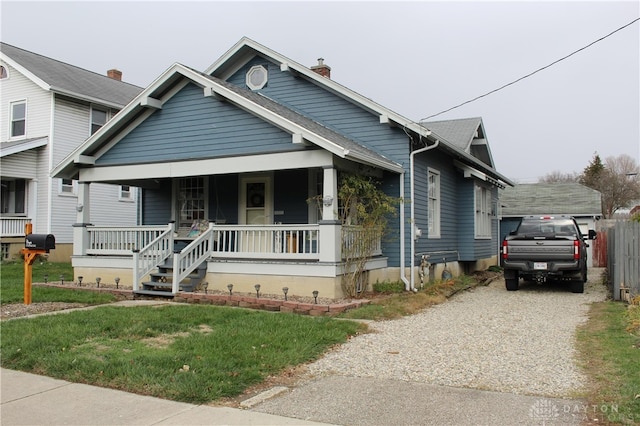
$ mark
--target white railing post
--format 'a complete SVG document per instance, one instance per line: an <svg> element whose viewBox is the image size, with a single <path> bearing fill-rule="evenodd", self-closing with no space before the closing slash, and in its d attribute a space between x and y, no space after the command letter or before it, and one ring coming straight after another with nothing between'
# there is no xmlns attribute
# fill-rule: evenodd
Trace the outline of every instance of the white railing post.
<svg viewBox="0 0 640 426"><path fill-rule="evenodd" d="M319 262L339 263L342 259L341 244L342 233L340 221L319 221Z"/></svg>
<svg viewBox="0 0 640 426"><path fill-rule="evenodd" d="M78 187L76 211L76 223L73 224L73 255L82 256L86 255L90 242L87 227L90 226L90 183L86 182L79 182Z"/></svg>
<svg viewBox="0 0 640 426"><path fill-rule="evenodd" d="M139 265L139 249L138 251L137 249L133 251L133 281L132 279L133 284L132 286L134 292L138 291L140 282L138 275Z"/></svg>
<svg viewBox="0 0 640 426"><path fill-rule="evenodd" d="M180 279L181 271L181 257L179 251L178 253L174 252L173 256L173 260L172 293L177 294L179 290Z"/></svg>

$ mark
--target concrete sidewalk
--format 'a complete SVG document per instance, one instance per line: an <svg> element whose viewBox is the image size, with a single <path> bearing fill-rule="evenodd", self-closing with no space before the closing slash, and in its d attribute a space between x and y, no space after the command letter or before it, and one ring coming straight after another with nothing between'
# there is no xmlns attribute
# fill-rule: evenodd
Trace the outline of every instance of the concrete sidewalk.
<svg viewBox="0 0 640 426"><path fill-rule="evenodd" d="M27 373L4 369L0 369L1 393L0 423L4 426L19 425L319 425L323 424L252 411L222 407L214 407L177 402L82 384L77 384Z"/></svg>

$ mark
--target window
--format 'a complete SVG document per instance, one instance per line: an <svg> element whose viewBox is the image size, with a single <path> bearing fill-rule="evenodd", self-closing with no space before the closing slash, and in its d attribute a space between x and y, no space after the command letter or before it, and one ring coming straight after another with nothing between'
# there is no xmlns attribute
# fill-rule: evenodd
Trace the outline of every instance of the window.
<svg viewBox="0 0 640 426"><path fill-rule="evenodd" d="M93 134L105 124L107 120L107 112L102 110L94 109L92 107L91 114L91 134Z"/></svg>
<svg viewBox="0 0 640 426"><path fill-rule="evenodd" d="M123 185L119 187L119 200L124 201L134 201L134 196L135 192L133 187L127 185Z"/></svg>
<svg viewBox="0 0 640 426"><path fill-rule="evenodd" d="M267 69L261 65L257 65L252 67L246 74L246 86L252 90L258 90L263 88L267 84L268 76Z"/></svg>
<svg viewBox="0 0 640 426"><path fill-rule="evenodd" d="M178 209L177 224L177 228L187 228L191 227L195 220L202 220L207 218L205 207L206 206L205 181L204 177L188 177L177 180L177 211Z"/></svg>
<svg viewBox="0 0 640 426"><path fill-rule="evenodd" d="M2 66L0 66L0 79L4 79L8 78L8 73L6 67Z"/></svg>
<svg viewBox="0 0 640 426"><path fill-rule="evenodd" d="M491 209L491 192L488 188L475 184L475 238L491 238L491 218L492 214Z"/></svg>
<svg viewBox="0 0 640 426"><path fill-rule="evenodd" d="M17 179L13 180L1 180L1 193L0 200L2 213L7 214L23 215L26 214L26 198L27 182L23 179Z"/></svg>
<svg viewBox="0 0 640 426"><path fill-rule="evenodd" d="M437 171L432 169L428 169L428 238L440 238L440 233L440 173Z"/></svg>
<svg viewBox="0 0 640 426"><path fill-rule="evenodd" d="M77 185L75 181L71 179L61 179L60 182L59 193L60 195L64 195L75 196L77 193Z"/></svg>
<svg viewBox="0 0 640 426"><path fill-rule="evenodd" d="M11 132L11 137L21 137L26 135L26 101L19 101L11 104L11 122L10 126Z"/></svg>
<svg viewBox="0 0 640 426"><path fill-rule="evenodd" d="M0 248L0 256L1 260L8 260L10 256L10 244L8 243L1 243Z"/></svg>

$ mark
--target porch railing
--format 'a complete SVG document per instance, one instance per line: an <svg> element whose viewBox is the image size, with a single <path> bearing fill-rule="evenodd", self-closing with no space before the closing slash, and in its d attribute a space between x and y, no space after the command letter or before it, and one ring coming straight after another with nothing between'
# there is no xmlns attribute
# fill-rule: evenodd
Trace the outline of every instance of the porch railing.
<svg viewBox="0 0 640 426"><path fill-rule="evenodd" d="M213 227L214 231L212 253L212 257L235 258L278 259L301 259L318 260L320 251L319 232L319 225L223 225Z"/></svg>
<svg viewBox="0 0 640 426"><path fill-rule="evenodd" d="M365 228L355 225L342 225L342 255L343 259L347 256L355 258L371 255L372 256L382 255L382 230Z"/></svg>
<svg viewBox="0 0 640 426"><path fill-rule="evenodd" d="M155 240L161 235L167 231L167 225L163 226L144 226L128 227L106 226L88 226L89 240L86 253L92 255L131 255L132 250L139 250L148 245Z"/></svg>
<svg viewBox="0 0 640 426"><path fill-rule="evenodd" d="M144 277L156 268L172 255L174 250L174 228L172 223L169 226L164 228L164 232L159 235L142 248L133 250L133 290L138 292L141 281Z"/></svg>
<svg viewBox="0 0 640 426"><path fill-rule="evenodd" d="M179 289L179 283L211 256L211 248L213 244L214 237L213 224L210 224L208 229L199 236L178 253L174 253L173 262L172 293L177 293Z"/></svg>
<svg viewBox="0 0 640 426"><path fill-rule="evenodd" d="M31 222L31 218L19 217L0 217L0 236L5 237L14 237L25 236L25 225L30 222Z"/></svg>

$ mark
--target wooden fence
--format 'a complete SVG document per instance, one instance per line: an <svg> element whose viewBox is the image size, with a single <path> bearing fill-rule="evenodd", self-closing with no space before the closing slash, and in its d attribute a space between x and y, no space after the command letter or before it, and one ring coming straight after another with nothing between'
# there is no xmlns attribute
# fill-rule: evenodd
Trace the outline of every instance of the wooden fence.
<svg viewBox="0 0 640 426"><path fill-rule="evenodd" d="M612 296L614 300L627 300L633 297L640 295L640 223L627 221L620 221L615 224L615 226L607 230L607 263L608 277L613 290Z"/></svg>

